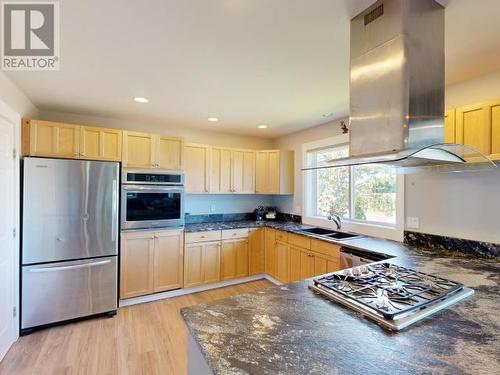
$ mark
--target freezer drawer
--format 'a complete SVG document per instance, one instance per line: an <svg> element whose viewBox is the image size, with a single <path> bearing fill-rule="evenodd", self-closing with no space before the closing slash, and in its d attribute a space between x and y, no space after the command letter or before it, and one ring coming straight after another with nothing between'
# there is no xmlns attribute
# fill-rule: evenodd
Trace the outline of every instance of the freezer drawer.
<svg viewBox="0 0 500 375"><path fill-rule="evenodd" d="M117 257L109 257L22 267L22 282L21 329L29 328L110 311L117 309Z"/></svg>

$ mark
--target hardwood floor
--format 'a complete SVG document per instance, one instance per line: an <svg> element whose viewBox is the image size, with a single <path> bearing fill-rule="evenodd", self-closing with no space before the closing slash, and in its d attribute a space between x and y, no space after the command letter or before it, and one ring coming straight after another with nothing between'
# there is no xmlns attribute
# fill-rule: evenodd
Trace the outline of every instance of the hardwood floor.
<svg viewBox="0 0 500 375"><path fill-rule="evenodd" d="M234 295L265 289L273 284L265 280L260 280L254 282L138 305L118 309L118 315L112 318L103 317L41 330L27 336L21 337L12 347L0 364L0 374L110 374L187 374L187 330L180 314L180 308L224 298Z"/></svg>

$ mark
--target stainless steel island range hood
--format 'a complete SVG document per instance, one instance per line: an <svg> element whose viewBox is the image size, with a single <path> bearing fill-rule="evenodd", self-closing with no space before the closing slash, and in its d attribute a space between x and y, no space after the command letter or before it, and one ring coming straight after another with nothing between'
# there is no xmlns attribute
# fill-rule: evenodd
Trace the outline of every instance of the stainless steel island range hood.
<svg viewBox="0 0 500 375"><path fill-rule="evenodd" d="M350 82L350 157L332 160L319 164L305 166L304 170L363 164L383 163L407 167L416 167L434 165L464 164L468 161L485 162L490 166L495 164L475 150L463 145L444 144L444 60L444 7L434 0L380 0L351 20L350 59L351 57Z"/></svg>

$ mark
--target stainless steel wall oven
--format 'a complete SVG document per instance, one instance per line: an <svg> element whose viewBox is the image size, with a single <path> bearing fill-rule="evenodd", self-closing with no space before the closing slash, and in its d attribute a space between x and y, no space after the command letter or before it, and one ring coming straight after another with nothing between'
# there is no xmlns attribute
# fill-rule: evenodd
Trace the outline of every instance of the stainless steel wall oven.
<svg viewBox="0 0 500 375"><path fill-rule="evenodd" d="M141 229L167 227L176 227L184 225L184 176L182 172L161 171L151 170L136 170L124 169L122 175L121 230L134 229Z"/></svg>

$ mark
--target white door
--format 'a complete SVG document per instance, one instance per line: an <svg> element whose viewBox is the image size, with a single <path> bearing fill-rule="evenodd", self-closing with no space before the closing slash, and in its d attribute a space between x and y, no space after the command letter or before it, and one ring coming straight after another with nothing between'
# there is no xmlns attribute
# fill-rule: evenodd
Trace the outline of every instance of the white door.
<svg viewBox="0 0 500 375"><path fill-rule="evenodd" d="M0 361L16 338L16 326L13 314L13 309L15 305L14 290L14 259L15 249L13 233L15 222L14 218L15 212L15 202L16 198L14 189L15 183L15 161L13 157L14 141L14 125L0 116L0 207L1 211L0 218L0 323Z"/></svg>

